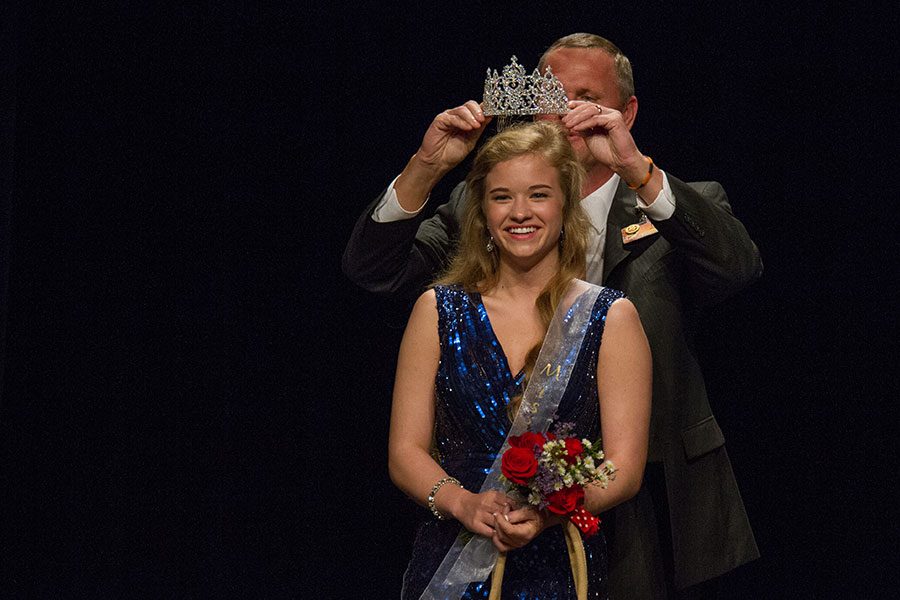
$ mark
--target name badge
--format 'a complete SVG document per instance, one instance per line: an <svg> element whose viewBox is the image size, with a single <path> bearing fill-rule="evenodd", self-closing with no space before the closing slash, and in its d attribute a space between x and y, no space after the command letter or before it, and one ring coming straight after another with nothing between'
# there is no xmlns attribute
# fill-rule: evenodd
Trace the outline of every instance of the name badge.
<svg viewBox="0 0 900 600"><path fill-rule="evenodd" d="M658 231L650 220L643 220L642 222L629 225L621 229L623 244L627 244L658 233Z"/></svg>

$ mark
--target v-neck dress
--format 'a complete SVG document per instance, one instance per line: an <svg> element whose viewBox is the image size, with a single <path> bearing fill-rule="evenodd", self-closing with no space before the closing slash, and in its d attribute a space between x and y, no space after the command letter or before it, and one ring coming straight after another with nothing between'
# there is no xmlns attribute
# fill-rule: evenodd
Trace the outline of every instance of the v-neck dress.
<svg viewBox="0 0 900 600"><path fill-rule="evenodd" d="M459 479L466 489L477 492L502 445L511 424L506 411L510 399L521 392L524 376L511 374L506 356L491 326L488 315L479 295L467 293L460 286L435 286L440 346L440 362L435 383L435 438L439 462L448 474ZM562 527L551 527L524 547L508 553L503 583L503 598L552 600L575 599L576 595ZM558 420L575 424L574 434L594 441L601 435L596 376L597 360L606 315L610 305L623 294L604 287L592 308L590 321L569 382L557 410ZM461 529L460 523L452 519L439 521L429 513L415 537L411 561L405 575L402 595L403 599L418 599ZM589 599L606 599L606 545L602 533L583 540L587 558L589 578ZM471 584L463 598L488 598L490 581Z"/></svg>

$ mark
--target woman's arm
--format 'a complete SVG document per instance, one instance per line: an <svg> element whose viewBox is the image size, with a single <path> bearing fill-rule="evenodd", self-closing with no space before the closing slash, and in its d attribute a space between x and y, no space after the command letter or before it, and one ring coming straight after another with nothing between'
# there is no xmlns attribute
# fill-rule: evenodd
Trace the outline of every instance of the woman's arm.
<svg viewBox="0 0 900 600"><path fill-rule="evenodd" d="M634 305L626 298L613 303L608 312L598 359L597 377L602 437L601 443L607 460L611 461L617 469L615 480L606 489L590 484L585 490L585 508L595 514L605 511L634 496L641 487L648 448L652 387L652 367L650 348Z"/></svg>
<svg viewBox="0 0 900 600"><path fill-rule="evenodd" d="M389 441L389 470L392 481L413 500L425 506L434 484L448 475L430 455L435 409L434 383L440 357L435 292L430 290L421 295L414 307L401 343L393 396ZM442 515L455 517L471 532L485 536L492 536L493 512L504 512L509 499L499 492L476 494L448 483L441 487L435 497L435 507Z"/></svg>

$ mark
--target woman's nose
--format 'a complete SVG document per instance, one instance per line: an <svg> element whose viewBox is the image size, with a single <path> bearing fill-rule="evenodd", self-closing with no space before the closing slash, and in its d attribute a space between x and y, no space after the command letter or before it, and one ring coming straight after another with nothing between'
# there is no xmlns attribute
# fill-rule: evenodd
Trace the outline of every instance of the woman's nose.
<svg viewBox="0 0 900 600"><path fill-rule="evenodd" d="M523 221L530 217L531 213L527 199L515 199L512 212L512 218L517 221Z"/></svg>

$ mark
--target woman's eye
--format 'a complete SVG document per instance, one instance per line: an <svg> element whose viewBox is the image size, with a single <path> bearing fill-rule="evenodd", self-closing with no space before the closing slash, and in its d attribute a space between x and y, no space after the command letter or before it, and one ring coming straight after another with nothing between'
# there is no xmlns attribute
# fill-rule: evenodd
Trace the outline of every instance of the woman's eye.
<svg viewBox="0 0 900 600"><path fill-rule="evenodd" d="M545 192L536 192L532 194L532 197L535 198L542 199L547 198L550 196Z"/></svg>

